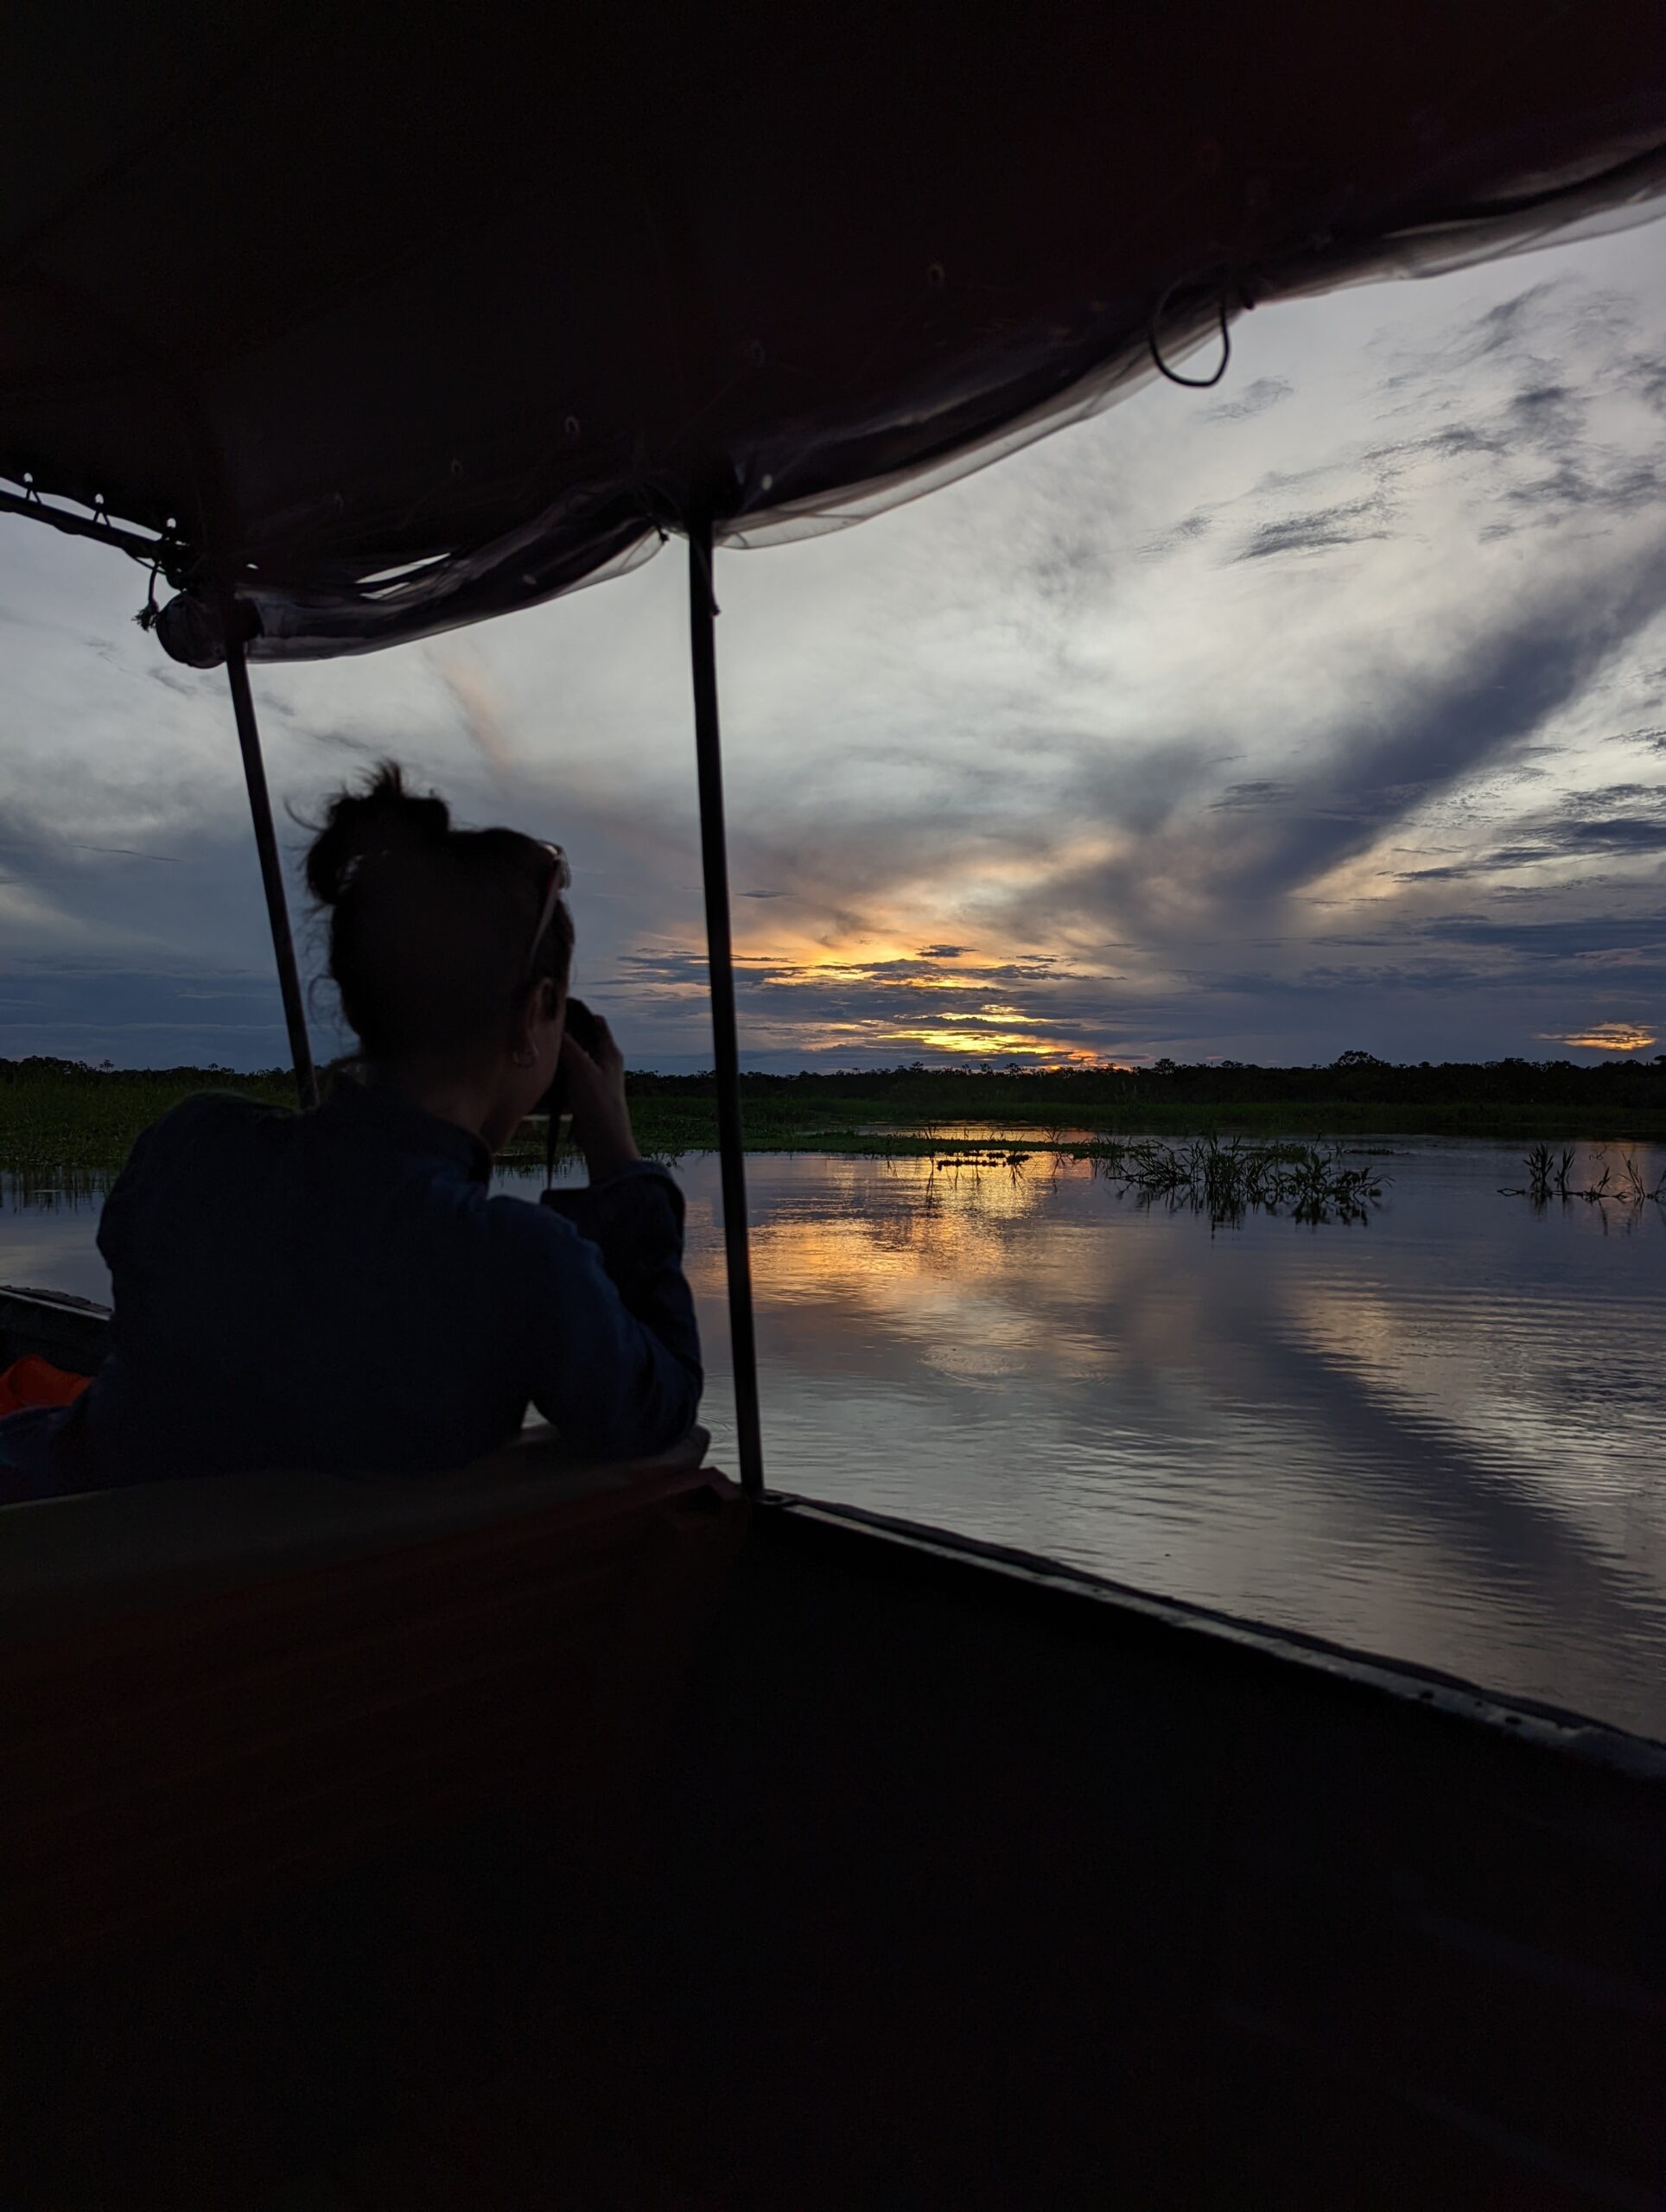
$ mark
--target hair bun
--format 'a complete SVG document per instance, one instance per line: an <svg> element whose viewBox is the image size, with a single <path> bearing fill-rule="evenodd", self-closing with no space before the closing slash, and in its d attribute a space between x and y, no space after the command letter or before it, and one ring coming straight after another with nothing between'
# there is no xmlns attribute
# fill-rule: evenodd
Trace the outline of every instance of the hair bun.
<svg viewBox="0 0 1666 2212"><path fill-rule="evenodd" d="M313 898L327 906L338 904L363 861L375 855L442 847L450 833L450 814L446 801L433 794L420 795L407 790L400 765L390 760L380 763L359 790L345 787L329 804L323 824L308 849L305 876Z"/></svg>

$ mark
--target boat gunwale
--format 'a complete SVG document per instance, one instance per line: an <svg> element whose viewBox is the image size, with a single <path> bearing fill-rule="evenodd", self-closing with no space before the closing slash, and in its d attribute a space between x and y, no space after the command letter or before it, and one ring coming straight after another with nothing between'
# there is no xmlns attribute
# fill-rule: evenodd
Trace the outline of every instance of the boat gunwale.
<svg viewBox="0 0 1666 2212"><path fill-rule="evenodd" d="M1366 1651L1298 1630L1270 1625L1188 1599L1148 1592L1043 1555L844 1503L770 1489L757 1505L798 1522L878 1538L962 1569L976 1569L1052 1595L1076 1598L1116 1610L1149 1627L1195 1635L1280 1668L1294 1668L1485 1732L1496 1739L1522 1745L1640 1780L1666 1783L1666 1742L1549 1702L1505 1694L1420 1662Z"/></svg>
<svg viewBox="0 0 1666 2212"><path fill-rule="evenodd" d="M1191 1599L1141 1589L1106 1575L1023 1549L851 1503L771 1488L756 1503L804 1524L864 1534L963 1568L976 1568L1052 1593L1091 1600L1160 1629L1192 1632L1277 1666L1295 1667L1485 1731L1491 1734L1639 1779L1666 1782L1666 1742L1551 1702L1509 1695L1419 1662L1362 1649L1305 1630L1258 1621ZM0 1284L0 1309L11 1300L58 1317L107 1323L111 1308L62 1293Z"/></svg>

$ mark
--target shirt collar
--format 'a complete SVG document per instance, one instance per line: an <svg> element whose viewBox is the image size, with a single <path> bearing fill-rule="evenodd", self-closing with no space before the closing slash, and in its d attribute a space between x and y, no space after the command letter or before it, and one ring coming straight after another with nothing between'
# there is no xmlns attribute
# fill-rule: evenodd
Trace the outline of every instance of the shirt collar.
<svg viewBox="0 0 1666 2212"><path fill-rule="evenodd" d="M443 1160L461 1169L468 1179L484 1185L490 1181L493 1159L484 1141L474 1133L413 1104L385 1085L341 1079L335 1084L320 1116L344 1134L391 1146L408 1154Z"/></svg>

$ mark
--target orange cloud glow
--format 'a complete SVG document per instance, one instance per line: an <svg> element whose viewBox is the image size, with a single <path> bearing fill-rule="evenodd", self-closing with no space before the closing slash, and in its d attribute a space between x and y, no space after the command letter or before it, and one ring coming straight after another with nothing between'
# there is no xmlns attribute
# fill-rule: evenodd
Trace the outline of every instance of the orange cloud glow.
<svg viewBox="0 0 1666 2212"><path fill-rule="evenodd" d="M1623 1052L1641 1052L1657 1042L1656 1034L1637 1023L1618 1021L1595 1024L1576 1033L1563 1034L1541 1033L1542 1040L1561 1043L1578 1048Z"/></svg>
<svg viewBox="0 0 1666 2212"><path fill-rule="evenodd" d="M1072 1065L1097 1065L1099 1055L1067 1043L991 1027L974 1029L923 1027L916 1029L887 1029L876 1027L868 1035L874 1046L992 1058L1027 1059L1048 1067Z"/></svg>

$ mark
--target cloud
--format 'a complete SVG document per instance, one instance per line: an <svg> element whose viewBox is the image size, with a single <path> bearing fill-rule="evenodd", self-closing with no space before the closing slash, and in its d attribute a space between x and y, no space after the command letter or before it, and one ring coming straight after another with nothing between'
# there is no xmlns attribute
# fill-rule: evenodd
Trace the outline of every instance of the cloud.
<svg viewBox="0 0 1666 2212"><path fill-rule="evenodd" d="M1234 557L1242 560L1261 559L1284 553L1315 551L1351 546L1386 538L1389 534L1385 527L1362 527L1365 523L1381 524L1383 515L1377 501L1359 499L1294 515L1261 525Z"/></svg>
<svg viewBox="0 0 1666 2212"><path fill-rule="evenodd" d="M1219 403L1207 410L1211 420L1236 423L1260 415L1293 396L1295 388L1292 380L1283 377L1260 377L1229 400Z"/></svg>
<svg viewBox="0 0 1666 2212"><path fill-rule="evenodd" d="M1504 846L1465 863L1438 865L1396 872L1396 880L1405 883L1460 880L1469 877L1514 871L1555 856L1558 847L1542 844Z"/></svg>
<svg viewBox="0 0 1666 2212"><path fill-rule="evenodd" d="M1220 811L1252 807L1262 807L1281 804L1289 798L1294 787L1288 780L1262 779L1233 784L1210 803L1212 810Z"/></svg>
<svg viewBox="0 0 1666 2212"><path fill-rule="evenodd" d="M436 674L457 706L464 729L499 782L512 785L519 764L503 728L503 707L489 675L461 650L429 646Z"/></svg>
<svg viewBox="0 0 1666 2212"><path fill-rule="evenodd" d="M1643 230L1558 257L1268 309L1236 333L1234 381L1207 403L1168 386L855 532L722 559L724 733L744 1049L761 1063L1033 1052L1321 1058L1360 1042L1388 1053L1521 1050L1541 1033L1590 1034L1596 970L1624 967L1623 1016L1646 1014L1661 970L1662 796L1649 777L1666 751L1666 537L1657 457L1666 324L1664 242ZM237 1003L270 965L224 682L162 664L130 623L143 580L95 547L39 548L24 525L0 526L0 619L8 628L8 693L0 702L0 940L1 1051L49 1033L144 1043L144 1024L227 1021L226 1053L281 1052L275 998ZM391 752L475 822L510 818L573 855L582 988L608 1003L637 1064L696 1065L710 1057L682 576L670 558L622 581L441 645L256 675L273 791L310 817L348 762Z"/></svg>
<svg viewBox="0 0 1666 2212"><path fill-rule="evenodd" d="M1608 1021L1593 1024L1582 1031L1567 1034L1540 1033L1543 1040L1561 1043L1579 1048L1597 1050L1606 1052L1630 1052L1645 1050L1658 1040L1656 1033L1638 1023L1628 1021Z"/></svg>

